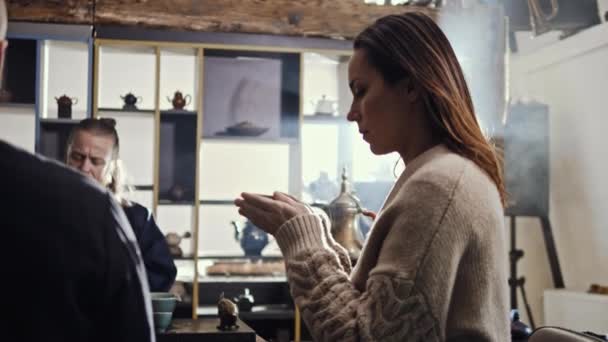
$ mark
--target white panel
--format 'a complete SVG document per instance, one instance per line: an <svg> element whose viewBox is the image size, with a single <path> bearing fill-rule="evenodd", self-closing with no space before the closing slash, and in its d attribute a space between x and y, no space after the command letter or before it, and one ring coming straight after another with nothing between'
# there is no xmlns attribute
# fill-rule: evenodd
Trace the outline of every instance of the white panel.
<svg viewBox="0 0 608 342"><path fill-rule="evenodd" d="M187 282L192 282L194 275L194 261L190 260L182 259L183 260L177 259L179 260L174 260L177 270L176 281ZM199 265L200 267L200 260Z"/></svg>
<svg viewBox="0 0 608 342"><path fill-rule="evenodd" d="M250 58L233 58L205 57L204 76L205 92L203 136L212 136L218 133L224 132L227 127L247 121L259 127L269 128L262 136L269 138L278 138L280 134L281 92L281 61L272 59Z"/></svg>
<svg viewBox="0 0 608 342"><path fill-rule="evenodd" d="M120 139L120 156L126 167L128 178L130 183L136 185L153 185L154 151L154 115L150 113L131 113L99 112L100 117L112 117L116 120L117 124L116 128Z"/></svg>
<svg viewBox="0 0 608 342"><path fill-rule="evenodd" d="M161 50L161 57L160 92L160 109L173 109L171 101L176 91L180 91L184 97L188 95L190 103L183 109L188 110L195 110L196 106L195 97L197 93L197 87L196 76L198 76L196 58L196 51L191 49L182 49L178 50Z"/></svg>
<svg viewBox="0 0 608 342"><path fill-rule="evenodd" d="M152 211L153 205L153 191L147 190L134 190L130 192L129 192L126 197L130 200L135 202L147 208L151 211Z"/></svg>
<svg viewBox="0 0 608 342"><path fill-rule="evenodd" d="M192 232L194 207L187 205L159 205L157 208L157 215L156 217L157 223L164 235L170 232L173 232L182 235L187 232ZM192 255L192 238L183 239L180 245L185 256L186 255Z"/></svg>
<svg viewBox="0 0 608 342"><path fill-rule="evenodd" d="M604 295L564 290L544 290L544 299L543 297L545 321L543 325L561 327L577 331L592 331L598 333L606 333L608 328L608 296Z"/></svg>
<svg viewBox="0 0 608 342"><path fill-rule="evenodd" d="M142 97L142 99L136 103L137 109L154 109L155 79L155 68L156 56L154 50L150 48L139 48L141 49L108 47L100 47L99 80L99 99L98 106L101 108L122 108L124 101L120 98L128 93Z"/></svg>
<svg viewBox="0 0 608 342"><path fill-rule="evenodd" d="M222 141L206 141L201 144L200 191L201 199L214 200L228 200L236 198L243 191L269 194L276 190L281 191L288 191L289 177L289 145L276 143L259 143L251 140L241 142L233 141L226 142Z"/></svg>
<svg viewBox="0 0 608 342"><path fill-rule="evenodd" d="M231 221L235 221L242 225L246 219L239 215L236 207L232 205L201 205L199 218L200 222L199 229L199 255L203 255L244 256L244 252L241 248L239 242L235 240L235 233ZM262 255L280 255L280 251L274 239L262 250Z"/></svg>
<svg viewBox="0 0 608 342"><path fill-rule="evenodd" d="M307 186L313 181L317 180L320 176L320 172L325 172L330 180L334 181L337 179L338 161L338 125L326 125L314 124L303 124L302 131L302 143L303 177L304 185Z"/></svg>
<svg viewBox="0 0 608 342"><path fill-rule="evenodd" d="M348 61L342 61L338 66L337 72L338 98L338 115L346 117L346 116L350 110L351 104L352 104L353 96L348 83Z"/></svg>
<svg viewBox="0 0 608 342"><path fill-rule="evenodd" d="M86 117L88 92L88 44L80 42L45 41L44 46L45 65L44 69L46 73L44 77L43 93L42 105L43 103L42 118L57 118L57 103L56 98L66 95L73 99L72 110L72 118L82 119Z"/></svg>
<svg viewBox="0 0 608 342"><path fill-rule="evenodd" d="M304 115L311 115L315 113L317 102L325 96L325 100L336 101L337 107L337 114L342 115L346 115L348 109L352 98L348 85L348 65L347 58L343 56L329 55L323 55L316 53L303 53L304 61L302 77L303 77L303 87L302 91L303 103L303 111Z"/></svg>
<svg viewBox="0 0 608 342"><path fill-rule="evenodd" d="M35 116L33 107L14 107L0 107L0 139L20 147L32 153L35 151Z"/></svg>

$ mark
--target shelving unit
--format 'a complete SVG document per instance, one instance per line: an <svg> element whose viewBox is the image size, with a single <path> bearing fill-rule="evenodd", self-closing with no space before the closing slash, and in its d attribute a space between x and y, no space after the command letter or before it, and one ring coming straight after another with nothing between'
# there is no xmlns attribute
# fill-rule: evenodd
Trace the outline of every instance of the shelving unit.
<svg viewBox="0 0 608 342"><path fill-rule="evenodd" d="M9 47L7 51L3 89L1 96L3 101L0 105L0 116L9 124L0 126L0 135L8 137L8 141L24 147L29 150L60 160L65 160L65 143L71 125L78 120L90 116L90 92L92 84L92 26L10 22L7 32ZM75 99L72 109L72 120L58 118L56 110L56 97L67 95ZM11 133L18 125L20 134Z"/></svg>
<svg viewBox="0 0 608 342"><path fill-rule="evenodd" d="M177 277L192 284L192 316L197 315L199 305L204 305L209 296L200 297L198 286L228 282L238 283L239 279L232 277L217 278L205 276L204 269L210 260L224 260L242 257L242 252L229 221L242 221L232 202L241 191L270 192L278 189L301 197L304 190L302 150L304 142L303 126L308 124L338 127L344 118L303 117L303 58L306 53L317 53L322 50L300 47L300 43L310 44L314 39L293 39L285 46L269 46L256 43L257 35L249 35L244 42L241 35L229 36L240 42L233 45L229 38L224 44L208 43L204 34L196 41L171 42L170 32L148 30L135 36L142 38L149 34L149 39L130 40L129 35L134 31L100 27L95 44L95 55L100 57L94 67L97 82L94 86L94 114L120 118L122 110L108 110L121 106L114 99L101 93L120 87L101 84L114 73L112 64L117 62L116 55L132 54L115 67L132 78L145 73L148 81L122 89L144 98L142 115L149 114L147 128L134 132L135 124L129 131L129 136L148 134L146 149L154 148L154 161L139 157L139 165L153 164L153 209L160 227L166 232L173 231L180 234L190 230L192 238L181 245L187 258L176 260L185 273ZM227 128L244 122L268 129L258 136L242 136L226 134ZM184 110L171 110L170 100L175 90L192 98ZM266 246L264 260L281 260L280 252L276 243ZM330 54L347 56L350 49L348 43L336 41ZM177 197L173 191L177 183L184 191ZM331 95L336 96L340 90L334 89ZM118 123L119 135L125 136ZM133 163L126 160L127 167Z"/></svg>

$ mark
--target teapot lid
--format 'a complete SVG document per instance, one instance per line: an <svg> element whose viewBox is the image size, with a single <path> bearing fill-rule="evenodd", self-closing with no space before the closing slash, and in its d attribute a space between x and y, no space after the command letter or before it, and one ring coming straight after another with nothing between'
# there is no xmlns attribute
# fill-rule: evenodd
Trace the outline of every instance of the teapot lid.
<svg viewBox="0 0 608 342"><path fill-rule="evenodd" d="M57 98L57 97L55 98L57 102L59 102L67 104L67 103L71 104L72 102L72 98L71 98L65 94Z"/></svg>
<svg viewBox="0 0 608 342"><path fill-rule="evenodd" d="M346 167L343 167L341 187L340 194L329 204L329 208L352 209L357 210L361 210L361 206L360 201L352 192L352 187L348 179L346 172Z"/></svg>
<svg viewBox="0 0 608 342"><path fill-rule="evenodd" d="M336 102L335 100L329 99L324 93L319 101L318 99L319 104L320 103L327 104L332 104Z"/></svg>

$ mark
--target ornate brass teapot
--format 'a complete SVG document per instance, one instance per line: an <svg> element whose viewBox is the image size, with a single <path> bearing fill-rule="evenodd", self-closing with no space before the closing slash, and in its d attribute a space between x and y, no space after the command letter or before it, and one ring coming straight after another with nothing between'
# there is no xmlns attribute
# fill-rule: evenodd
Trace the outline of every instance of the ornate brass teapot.
<svg viewBox="0 0 608 342"><path fill-rule="evenodd" d="M340 194L328 205L327 209L331 222L331 232L334 239L348 251L351 260L356 261L360 254L363 245L364 237L359 226L359 219L358 215L363 213L363 209L358 198L352 192L351 185L346 174L346 168L343 168L341 188Z"/></svg>

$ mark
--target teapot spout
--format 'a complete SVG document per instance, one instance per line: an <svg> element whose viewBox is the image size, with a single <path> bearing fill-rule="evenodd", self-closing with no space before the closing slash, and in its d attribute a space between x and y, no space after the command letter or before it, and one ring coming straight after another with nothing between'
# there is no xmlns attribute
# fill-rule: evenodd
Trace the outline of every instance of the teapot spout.
<svg viewBox="0 0 608 342"><path fill-rule="evenodd" d="M237 242L241 241L240 240L241 234L241 229L236 221L231 221L232 227L233 225L234 233L234 237Z"/></svg>

